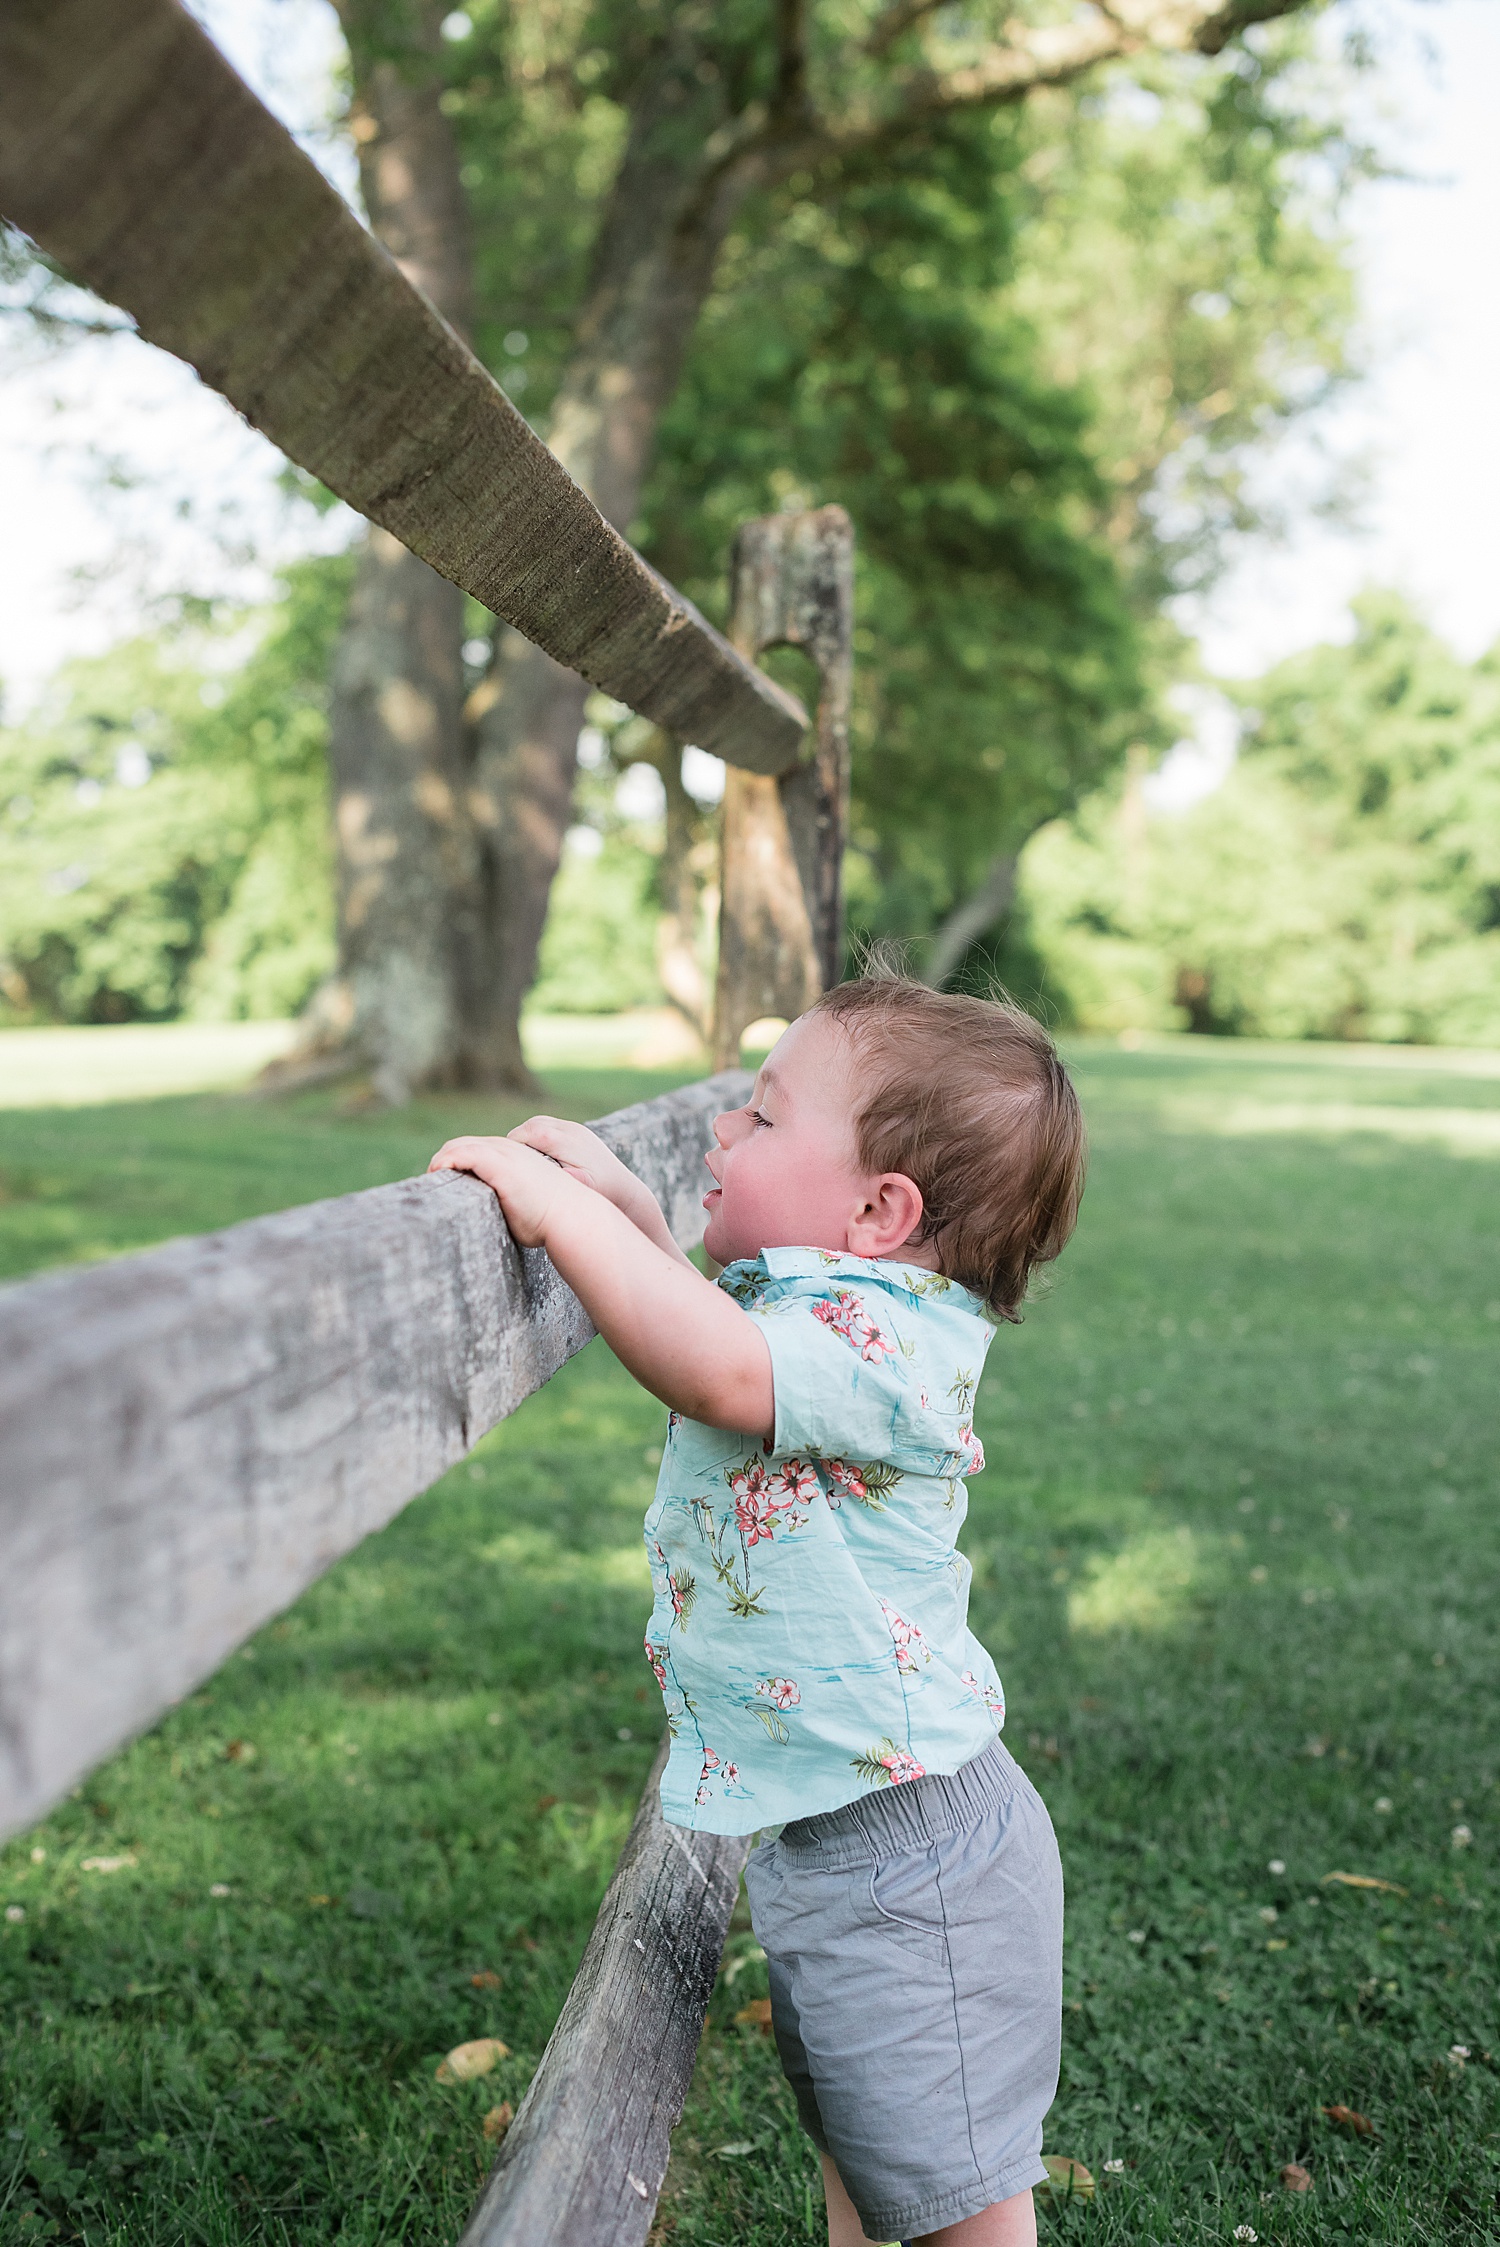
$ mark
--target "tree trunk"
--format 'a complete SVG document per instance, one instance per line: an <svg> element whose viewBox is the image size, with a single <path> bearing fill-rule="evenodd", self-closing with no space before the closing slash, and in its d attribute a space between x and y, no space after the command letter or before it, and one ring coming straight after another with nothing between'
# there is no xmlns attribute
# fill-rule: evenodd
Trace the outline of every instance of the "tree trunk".
<svg viewBox="0 0 1500 2247"><path fill-rule="evenodd" d="M659 422L678 381L725 234L752 180L728 175L712 193L701 192L701 143L680 131L681 82L664 67L633 113L628 143L602 228L574 352L555 404L547 437L550 447L611 523L625 533L638 504ZM531 1089L519 1035L519 1006L533 979L551 885L559 863L576 771L576 748L587 691L584 682L511 633L499 651L479 728L478 795L484 820L483 973L469 1049L477 1081Z"/></svg>
<svg viewBox="0 0 1500 2247"><path fill-rule="evenodd" d="M371 527L366 537L347 624L333 667L329 751L338 865L338 967L309 1010L303 1039L278 1078L366 1069L380 1097L398 1103L422 1086L464 1081L469 1069L464 1040L480 901L471 809L471 759L463 719L463 594L384 531ZM352 121L365 204L372 226L405 273L464 337L472 320L472 253L456 148L441 102L439 7L420 0L403 12L404 53L390 54L391 11L364 0L344 0L340 11L356 73Z"/></svg>

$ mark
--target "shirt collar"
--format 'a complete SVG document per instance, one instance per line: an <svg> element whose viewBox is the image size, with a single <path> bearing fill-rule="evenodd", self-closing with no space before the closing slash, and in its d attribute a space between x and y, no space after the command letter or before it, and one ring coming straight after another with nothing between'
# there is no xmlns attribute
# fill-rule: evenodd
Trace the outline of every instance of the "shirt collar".
<svg viewBox="0 0 1500 2247"><path fill-rule="evenodd" d="M725 1268L727 1273L752 1275L760 1271L775 1279L811 1277L857 1281L911 1289L920 1295L934 1275L924 1267L903 1264L898 1259L867 1259L850 1254L795 1247L774 1247L763 1250L758 1257L742 1259ZM953 1280L937 1299L950 1307L964 1309L988 1321L985 1307L975 1293Z"/></svg>

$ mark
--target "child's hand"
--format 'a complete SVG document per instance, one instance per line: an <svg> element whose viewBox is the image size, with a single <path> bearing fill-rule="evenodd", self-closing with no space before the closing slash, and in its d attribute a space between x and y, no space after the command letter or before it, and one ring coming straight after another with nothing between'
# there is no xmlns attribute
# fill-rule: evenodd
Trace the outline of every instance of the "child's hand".
<svg viewBox="0 0 1500 2247"><path fill-rule="evenodd" d="M567 1175L602 1196L675 1261L683 1259L658 1202L647 1186L591 1131L583 1124L539 1114L514 1129L509 1137L551 1158Z"/></svg>
<svg viewBox="0 0 1500 2247"><path fill-rule="evenodd" d="M545 1115L535 1115L513 1129L508 1137L549 1157L569 1174L605 1197L628 1214L633 1214L632 1206L644 1192L642 1184L597 1135L582 1124Z"/></svg>
<svg viewBox="0 0 1500 2247"><path fill-rule="evenodd" d="M429 1161L429 1173L446 1169L469 1172L491 1187L501 1204L511 1234L523 1247L545 1244L549 1224L562 1202L575 1198L579 1187L557 1163L510 1138L467 1136L447 1141Z"/></svg>

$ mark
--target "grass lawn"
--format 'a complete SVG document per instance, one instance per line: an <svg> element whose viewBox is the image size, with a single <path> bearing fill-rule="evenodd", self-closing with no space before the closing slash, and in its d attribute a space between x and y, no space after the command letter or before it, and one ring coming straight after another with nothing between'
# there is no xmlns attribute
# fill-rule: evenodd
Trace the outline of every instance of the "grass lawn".
<svg viewBox="0 0 1500 2247"><path fill-rule="evenodd" d="M1181 1042L1075 1053L1096 1150L1080 1236L1022 1330L1000 1334L979 1409L991 1467L971 1493L976 1624L999 1658L1012 1711L1007 1737L1053 1808L1070 1883L1064 2079L1046 2141L1102 2178L1097 2198L1047 2215L1047 2236L1177 2247L1208 2240L1409 2242L1500 2240L1495 1842L1500 1829L1494 1436L1500 1317L1500 1062ZM122 2247L439 2243L455 2236L488 2160L484 2114L523 2091L578 1958L661 1723L638 1643L649 1597L638 1524L652 1486L661 1415L596 1344L394 1525L331 1574L167 1720L0 1856L0 2241L58 2238ZM414 1170L448 1132L512 1120L473 1098L348 1118L323 1096L272 1105L220 1096L0 1112L0 1271L108 1254ZM748 1929L734 1931L657 2232L674 2247L772 2247L822 2236L815 2175L752 2008L765 1979ZM553 1103L585 1115L666 1086L668 1074L558 1069ZM491 2034L511 2048L491 2076L446 2088L433 2075L449 2045ZM1306 2195L1279 2186L1289 2161L1313 2172ZM1368 2117L1368 2135L1327 2118L1330 2105Z"/></svg>

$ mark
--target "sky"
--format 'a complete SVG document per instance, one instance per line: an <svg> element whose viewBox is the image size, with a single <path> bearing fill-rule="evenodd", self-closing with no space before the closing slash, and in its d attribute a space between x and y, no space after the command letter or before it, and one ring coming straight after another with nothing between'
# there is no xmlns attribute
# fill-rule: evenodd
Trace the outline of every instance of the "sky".
<svg viewBox="0 0 1500 2247"><path fill-rule="evenodd" d="M1364 186L1351 214L1364 295L1368 379L1328 415L1319 441L1365 467L1367 494L1355 527L1323 525L1302 510L1287 544L1248 547L1206 601L1181 604L1181 619L1199 638L1209 672L1243 679L1312 642L1349 635L1349 599L1370 582L1402 588L1466 657L1500 637L1500 418L1493 405L1500 365L1500 295L1492 274L1500 235L1500 137L1493 125L1493 89L1500 80L1500 0L1382 0L1385 60L1373 98L1387 113L1380 135L1408 175ZM182 586L255 595L278 558L343 541L352 526L340 512L319 522L276 489L274 453L181 365L129 336L42 356L8 336L0 360L0 516L11 533L0 548L0 675L10 716L25 710L59 660L99 649L137 624L153 599ZM323 128L339 40L326 0L197 0L197 11L243 73L348 192L352 169L346 149ZM1187 744L1156 783L1160 802L1186 801L1211 784L1233 755L1233 729L1218 698L1198 693L1182 703ZM1279 455L1269 481L1292 499L1315 481L1316 460L1298 440Z"/></svg>

